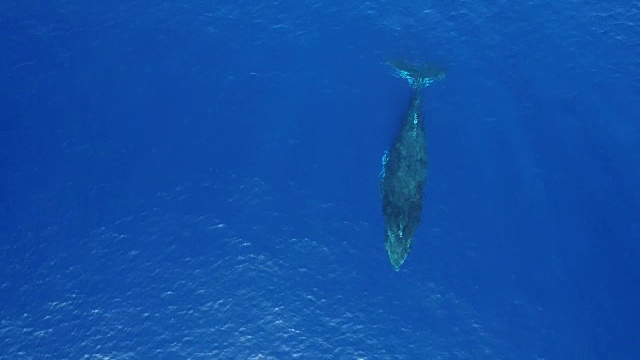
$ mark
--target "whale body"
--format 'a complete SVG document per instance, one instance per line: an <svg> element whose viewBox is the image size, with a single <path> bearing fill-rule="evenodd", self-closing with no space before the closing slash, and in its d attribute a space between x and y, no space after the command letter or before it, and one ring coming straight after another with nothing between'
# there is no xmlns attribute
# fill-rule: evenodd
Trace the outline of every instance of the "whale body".
<svg viewBox="0 0 640 360"><path fill-rule="evenodd" d="M444 78L445 70L429 65L418 66L402 62L391 63L397 76L407 79L413 90L410 106L403 119L400 128L390 149L385 152L382 161L383 165L381 176L380 187L384 219L386 229L385 246L392 264L397 272L411 250L413 239L420 222L427 175L427 166L428 162L426 144L426 135L424 123L423 102L423 89L434 81Z"/></svg>

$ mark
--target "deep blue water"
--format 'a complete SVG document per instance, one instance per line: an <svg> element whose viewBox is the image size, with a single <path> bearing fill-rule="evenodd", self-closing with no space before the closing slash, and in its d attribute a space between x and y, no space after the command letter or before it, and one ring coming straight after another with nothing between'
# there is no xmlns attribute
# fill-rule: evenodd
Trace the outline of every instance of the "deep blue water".
<svg viewBox="0 0 640 360"><path fill-rule="evenodd" d="M319 1L205 1L180 2L10 1L0 3L0 171L0 359L640 359L640 8L637 2L539 2ZM430 164L422 222L411 254L399 273L392 270L383 246L384 232L378 186L381 155L390 145L409 102L412 90L383 63L395 58L441 63L448 68L447 78L426 88L425 107Z"/></svg>

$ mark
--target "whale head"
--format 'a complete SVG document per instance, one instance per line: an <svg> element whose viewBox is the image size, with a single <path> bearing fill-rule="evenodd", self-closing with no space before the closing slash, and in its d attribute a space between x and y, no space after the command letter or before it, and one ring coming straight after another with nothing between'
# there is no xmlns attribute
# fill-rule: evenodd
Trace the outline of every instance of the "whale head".
<svg viewBox="0 0 640 360"><path fill-rule="evenodd" d="M390 261L394 267L396 271L399 271L400 267L404 262L411 250L412 236L409 235L403 232L402 227L395 229L387 229L387 234L385 243L385 247L388 253Z"/></svg>

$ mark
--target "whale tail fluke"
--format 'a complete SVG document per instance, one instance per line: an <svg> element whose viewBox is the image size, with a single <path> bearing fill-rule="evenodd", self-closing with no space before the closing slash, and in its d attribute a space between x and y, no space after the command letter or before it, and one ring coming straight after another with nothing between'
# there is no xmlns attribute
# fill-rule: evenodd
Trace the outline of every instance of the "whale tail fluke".
<svg viewBox="0 0 640 360"><path fill-rule="evenodd" d="M433 82L444 78L446 74L446 70L444 68L429 64L416 65L405 61L394 60L387 63L394 68L395 75L408 80L411 86L416 89L425 87L429 85Z"/></svg>

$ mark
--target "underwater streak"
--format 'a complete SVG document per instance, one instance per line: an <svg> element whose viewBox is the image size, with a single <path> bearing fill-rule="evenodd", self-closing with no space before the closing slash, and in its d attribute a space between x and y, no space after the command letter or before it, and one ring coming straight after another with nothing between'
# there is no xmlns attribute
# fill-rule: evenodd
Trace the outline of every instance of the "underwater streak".
<svg viewBox="0 0 640 360"><path fill-rule="evenodd" d="M402 122L400 129L390 150L385 153L382 160L383 166L380 187L386 232L385 246L392 264L397 272L404 262L411 249L414 236L420 222L427 171L426 132L425 134L423 107L423 89L436 80L444 78L445 70L429 65L418 66L402 62L392 62L396 75L408 80L413 89L412 100L408 111Z"/></svg>

